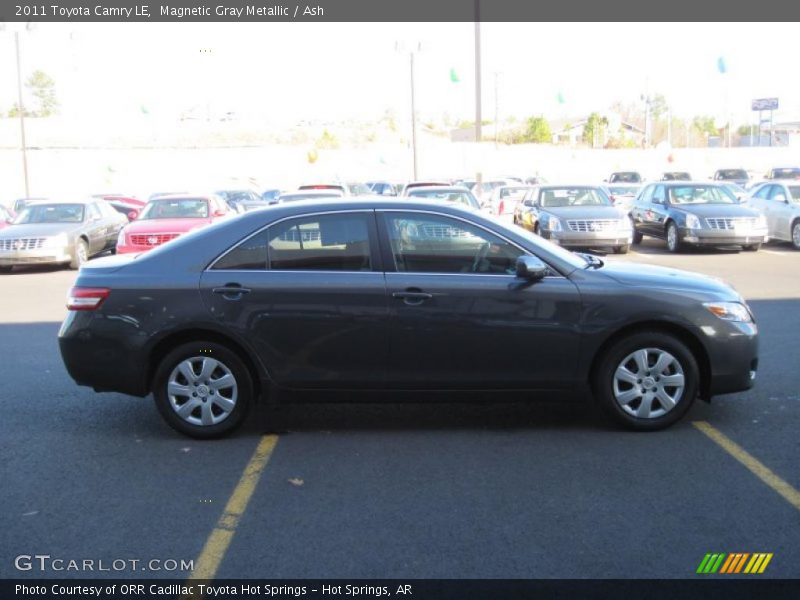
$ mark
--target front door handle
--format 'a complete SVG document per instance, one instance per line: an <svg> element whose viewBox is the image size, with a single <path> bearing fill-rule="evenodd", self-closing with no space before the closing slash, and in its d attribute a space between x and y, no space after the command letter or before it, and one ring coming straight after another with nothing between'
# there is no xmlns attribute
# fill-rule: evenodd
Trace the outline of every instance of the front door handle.
<svg viewBox="0 0 800 600"><path fill-rule="evenodd" d="M433 298L433 294L417 291L406 291L402 292L395 292L392 294L393 298L403 300L406 305L414 306L422 304L425 301Z"/></svg>
<svg viewBox="0 0 800 600"><path fill-rule="evenodd" d="M232 300L237 300L241 299L242 295L250 292L251 290L236 284L229 284L225 286L213 288L212 291L215 294L221 294L225 299Z"/></svg>

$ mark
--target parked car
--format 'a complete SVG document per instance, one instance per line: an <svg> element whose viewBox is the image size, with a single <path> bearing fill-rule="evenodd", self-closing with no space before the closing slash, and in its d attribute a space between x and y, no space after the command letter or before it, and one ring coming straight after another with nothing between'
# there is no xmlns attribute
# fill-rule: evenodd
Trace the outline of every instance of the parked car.
<svg viewBox="0 0 800 600"><path fill-rule="evenodd" d="M403 184L394 183L389 181L382 181L369 181L365 183L369 187L372 194L387 196L397 196L402 192Z"/></svg>
<svg viewBox="0 0 800 600"><path fill-rule="evenodd" d="M26 197L17 199L12 203L12 210L15 214L19 214L27 205L36 202L48 201L48 197Z"/></svg>
<svg viewBox="0 0 800 600"><path fill-rule="evenodd" d="M371 194L371 192L365 184L361 183L340 183L334 182L332 183L326 183L306 184L298 187L298 191L325 190L340 190L343 196L354 196Z"/></svg>
<svg viewBox="0 0 800 600"><path fill-rule="evenodd" d="M513 214L517 205L531 188L526 185L503 185L495 188L488 199L485 204L491 214L502 216L506 214Z"/></svg>
<svg viewBox="0 0 800 600"><path fill-rule="evenodd" d="M365 196L373 194L373 193L369 186L362 182L346 182L347 191L348 195L353 196Z"/></svg>
<svg viewBox="0 0 800 600"><path fill-rule="evenodd" d="M324 189L320 190L314 189L309 190L292 192L285 192L279 195L276 201L276 204L280 204L289 202L315 200L341 198L345 196L341 190L333 189Z"/></svg>
<svg viewBox="0 0 800 600"><path fill-rule="evenodd" d="M451 186L450 181L440 180L420 180L406 183L403 187L400 196L407 196L409 191L415 188L421 187L442 186Z"/></svg>
<svg viewBox="0 0 800 600"><path fill-rule="evenodd" d="M772 168L766 175L766 179L772 180L781 179L800 179L800 167L783 167L779 168Z"/></svg>
<svg viewBox="0 0 800 600"><path fill-rule="evenodd" d="M667 172L664 172L661 177L661 181L692 181L692 177L688 172L676 171L671 171Z"/></svg>
<svg viewBox="0 0 800 600"><path fill-rule="evenodd" d="M712 177L713 181L731 182L743 187L747 186L751 179L747 171L741 168L733 168L731 169L720 169L716 171Z"/></svg>
<svg viewBox="0 0 800 600"><path fill-rule="evenodd" d="M749 195L746 189L740 185L732 181L723 181L719 184L736 198L738 202L742 203L746 203Z"/></svg>
<svg viewBox="0 0 800 600"><path fill-rule="evenodd" d="M613 248L614 253L628 253L632 240L633 231L630 220L624 210L614 207L610 199L600 186L568 186L548 185L537 187L527 201L527 206L533 214L530 219L534 224L534 232L565 247L598 248Z"/></svg>
<svg viewBox="0 0 800 600"><path fill-rule="evenodd" d="M644 181L639 172L631 171L624 171L622 172L613 172L605 182L610 183L634 183L639 184Z"/></svg>
<svg viewBox="0 0 800 600"><path fill-rule="evenodd" d="M535 206L534 198L538 196L538 187L532 186L525 194L520 202L517 203L514 210L513 223L532 232L537 232L538 212Z"/></svg>
<svg viewBox="0 0 800 600"><path fill-rule="evenodd" d="M250 189L231 189L227 190L218 190L213 193L223 199L231 210L237 213L241 213L253 207L263 207L268 205L257 191Z"/></svg>
<svg viewBox="0 0 800 600"><path fill-rule="evenodd" d="M769 238L777 240L791 242L796 250L800 250L800 182L796 184L789 182L776 181L760 186L747 201L748 206L759 211L766 218Z"/></svg>
<svg viewBox="0 0 800 600"><path fill-rule="evenodd" d="M126 216L129 221L135 220L142 208L146 205L145 201L137 198L125 196L104 196L105 201L110 205L118 212Z"/></svg>
<svg viewBox="0 0 800 600"><path fill-rule="evenodd" d="M481 209L480 205L472 192L461 186L431 186L429 187L418 187L410 190L407 197L410 199L420 199L432 201L449 202L460 204L465 207L476 210Z"/></svg>
<svg viewBox="0 0 800 600"><path fill-rule="evenodd" d="M756 211L738 203L737 199L721 185L713 183L673 182L659 182L646 186L635 202L631 212L635 230L633 243L640 243L644 235L665 239L669 250L677 253L688 245L701 246L739 245L746 250L757 251L768 238L766 219Z"/></svg>
<svg viewBox="0 0 800 600"><path fill-rule="evenodd" d="M160 196L148 202L136 219L119 232L117 247L117 253L137 253L144 252L174 239L190 231L230 217L237 213L230 209L221 197L214 195L189 195Z"/></svg>
<svg viewBox="0 0 800 600"><path fill-rule="evenodd" d="M261 192L261 199L271 204L276 202L278 196L282 193L282 190L278 188L268 188Z"/></svg>
<svg viewBox="0 0 800 600"><path fill-rule="evenodd" d="M73 201L45 201L28 203L9 225L0 231L0 272L7 273L14 267L35 264L68 264L73 269L78 269L91 257L106 251L114 251L118 234L126 222L126 218L103 200L89 198Z"/></svg>
<svg viewBox="0 0 800 600"><path fill-rule="evenodd" d="M136 258L119 256L94 261L82 270L67 297L68 314L59 332L59 348L68 373L80 385L139 396L153 393L160 415L176 430L198 438L220 437L238 427L251 407L275 389L360 390L535 390L551 399L558 394L593 398L621 424L636 430L659 430L681 420L696 399L751 389L758 366L758 336L752 313L741 295L720 280L669 268L603 261L595 256L574 254L532 234L452 204L380 199L375 200L290 203L218 223ZM375 402L386 396L372 392Z"/></svg>
<svg viewBox="0 0 800 600"><path fill-rule="evenodd" d="M609 197L613 205L627 212L629 212L637 195L641 189L641 184L607 184L601 187Z"/></svg>

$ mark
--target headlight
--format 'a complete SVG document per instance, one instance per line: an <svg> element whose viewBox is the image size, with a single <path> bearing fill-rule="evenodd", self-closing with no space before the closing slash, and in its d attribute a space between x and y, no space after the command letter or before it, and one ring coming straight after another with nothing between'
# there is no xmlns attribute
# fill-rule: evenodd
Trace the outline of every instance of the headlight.
<svg viewBox="0 0 800 600"><path fill-rule="evenodd" d="M547 220L547 228L551 231L561 231L562 229L560 220L557 217L551 216Z"/></svg>
<svg viewBox="0 0 800 600"><path fill-rule="evenodd" d="M68 237L66 233L62 233L57 235L45 238L43 245L45 247L63 247L67 246L68 242Z"/></svg>
<svg viewBox="0 0 800 600"><path fill-rule="evenodd" d="M703 305L716 316L723 320L748 323L752 321L752 317L747 307L741 303L735 302L710 302Z"/></svg>
<svg viewBox="0 0 800 600"><path fill-rule="evenodd" d="M690 229L700 229L701 225L700 221L697 216L689 213L686 217L686 227Z"/></svg>
<svg viewBox="0 0 800 600"><path fill-rule="evenodd" d="M116 245L119 246L124 246L125 244L125 238L126 234L125 232L125 228L124 228L120 230L117 240Z"/></svg>

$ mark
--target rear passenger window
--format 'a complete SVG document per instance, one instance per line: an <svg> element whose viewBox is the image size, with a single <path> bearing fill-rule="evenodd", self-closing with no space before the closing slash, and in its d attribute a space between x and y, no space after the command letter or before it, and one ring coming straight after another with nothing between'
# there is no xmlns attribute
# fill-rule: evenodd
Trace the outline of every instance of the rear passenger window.
<svg viewBox="0 0 800 600"><path fill-rule="evenodd" d="M216 262L212 268L214 270L264 270L267 266L267 232L261 232L245 240L225 254Z"/></svg>
<svg viewBox="0 0 800 600"><path fill-rule="evenodd" d="M368 213L339 213L298 218L284 221L269 228L267 248L269 268L273 270L360 271L372 271L369 241Z"/></svg>

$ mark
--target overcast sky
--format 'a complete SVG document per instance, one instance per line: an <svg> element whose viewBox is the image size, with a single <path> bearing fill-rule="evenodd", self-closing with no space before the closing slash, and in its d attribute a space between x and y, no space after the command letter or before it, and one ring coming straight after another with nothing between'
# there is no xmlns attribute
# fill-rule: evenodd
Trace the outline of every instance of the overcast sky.
<svg viewBox="0 0 800 600"><path fill-rule="evenodd" d="M53 77L65 117L96 114L115 119L140 118L143 106L150 116L169 118L189 108L268 115L275 123L288 124L304 119L377 118L390 108L402 119L409 111L409 57L395 49L395 42L404 42L406 49L422 44L416 59L417 107L422 116L473 119L475 107L474 24L376 23L350 24L322 23L243 23L63 24L45 23L21 34L24 74L40 68ZM798 24L613 24L482 23L483 118L494 119L496 78L500 118L545 114L548 118L572 117L607 108L613 101L636 102L644 91L663 93L677 116L724 115L726 103L736 123L752 121L751 98L779 96L782 118L800 118L800 81L797 77ZM16 76L11 23L0 35L0 110L6 111L15 100ZM724 57L728 73L718 71L718 58ZM451 81L451 69L459 81Z"/></svg>

